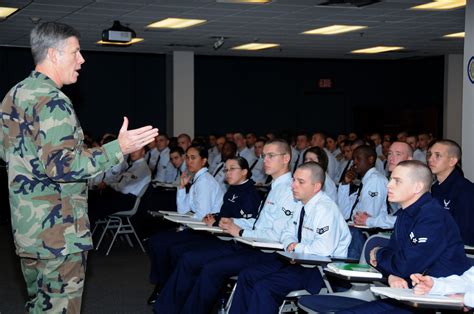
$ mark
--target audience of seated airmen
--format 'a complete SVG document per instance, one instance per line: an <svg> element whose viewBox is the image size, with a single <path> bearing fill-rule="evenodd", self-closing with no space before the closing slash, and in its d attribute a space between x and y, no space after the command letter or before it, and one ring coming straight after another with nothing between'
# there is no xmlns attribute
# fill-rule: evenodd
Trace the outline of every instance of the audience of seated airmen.
<svg viewBox="0 0 474 314"><path fill-rule="evenodd" d="M316 146L309 148L305 151L303 156L304 162L310 162L310 161L318 163L322 168L325 172L326 175L324 180L322 189L326 195L330 197L334 202L337 202L337 188L333 180L327 174L328 158L326 152L322 149Z"/></svg>
<svg viewBox="0 0 474 314"><path fill-rule="evenodd" d="M315 161L325 172L332 158L336 167L335 177L340 189L326 172L321 192L314 194L333 198L345 219L372 228L378 227L387 229L399 226L401 204L387 201L387 196L385 175L389 175L400 162L414 158L428 164L436 180L432 186L432 197L451 213L458 227L464 244L474 245L474 234L470 227L474 219L471 207L474 202L474 185L464 177L460 166L461 148L452 140L438 140L430 143L432 137L424 132L415 137L405 132L398 133L396 142L390 143L385 134L383 142L379 133L372 133L370 138L378 152L365 145L363 140L347 141L345 135L338 135L338 146L320 132L314 133L311 142L305 133L296 134L294 148L279 140L265 144L265 139L257 139L255 133L248 133L245 139L241 133L228 133L233 142L225 142L225 137L209 136L210 148L190 144L205 144L202 138L191 139L187 134L180 134L177 139L178 147L170 149L170 142L166 134L161 134L148 147L150 151L141 150L131 154L129 160L90 180L90 204L91 220L132 207L140 186L149 182L154 171L154 180L181 185L176 196L178 212L194 211L196 217L211 225L219 225L235 236L255 237L282 242L282 233L297 233L300 215L296 201L288 195L291 191L288 181L291 176L288 167L295 169L305 161ZM236 296L232 308L232 312L255 312L262 304L276 308L286 293L277 281L294 270L297 278L309 278L318 272L299 277L300 272L295 265L287 265L272 256L239 244L227 243L207 234L205 240L188 231L167 230L154 236L150 241L152 265L151 281L164 289L156 306L159 312L173 313L194 311L205 313L211 310L226 279L241 272ZM237 213L218 215L219 209L243 201L235 189L240 187L266 183L267 174L273 176L272 189L260 209L260 214L244 207ZM358 258L364 241L359 230L351 227L352 241L349 247L349 257ZM407 274L399 275L389 270L391 286L409 285ZM244 183L234 183L231 175L246 172ZM204 192L198 188L200 176L213 179L211 184L202 184ZM464 270L429 274L435 276L461 275ZM212 155L213 169L212 173L205 167L208 155ZM405 164L403 168L409 172L420 165ZM306 287L301 280L296 279L291 283L299 287ZM182 146L190 149L184 163ZM415 235L408 239L413 242L425 238ZM240 153L249 163L235 157L240 148ZM383 166L383 174L378 173L374 165ZM106 134L99 142L106 141L114 135ZM256 263L266 263L261 266L245 268ZM422 272L426 269L419 268L411 272ZM222 196L227 188L225 179L231 188ZM334 158L333 152L338 152L339 159ZM354 132L348 138L358 138ZM260 302L266 298L273 301ZM305 231L303 222L303 243ZM248 180L247 175L254 179Z"/></svg>
<svg viewBox="0 0 474 314"><path fill-rule="evenodd" d="M298 167L293 178L292 189L294 198L300 202L298 210L292 216L282 234L280 241L288 252L292 252L325 256L347 256L347 251L352 238L346 223L335 202L328 197L322 190L325 178L325 170L315 162L306 162ZM306 289L313 294L318 293L324 285L320 272L317 268L307 268L281 261L276 254L272 254L273 259L268 261L263 264L250 266L239 273L236 291L231 306L230 313L277 313L279 307L287 294L294 290Z"/></svg>
<svg viewBox="0 0 474 314"><path fill-rule="evenodd" d="M395 224L395 228L386 247L374 247L370 253L370 264L388 277L390 286L396 288L407 288L411 286L410 275L414 273L421 273L425 272L429 275L438 277L456 274L460 275L467 271L471 266L465 254L462 240L457 226L451 215L432 197L429 191L432 181L432 175L430 169L420 161L411 160L402 162L393 170L388 187L389 201L400 204L401 209ZM337 313L411 313L413 309L387 300L366 303Z"/></svg>
<svg viewBox="0 0 474 314"><path fill-rule="evenodd" d="M209 313L219 295L220 290L229 277L235 275L248 266L263 263L267 260L272 259L271 255L231 241L223 241L217 246L189 251L183 254L179 260L171 278L167 284L173 292L166 298L159 297L154 307L155 311L159 313ZM289 171L289 163L291 159L291 151L289 146L285 141L276 139L265 144L263 152L263 157L266 173L273 177L270 191L264 200L255 221L252 225L243 224L237 219L222 218L219 226L234 236L250 237L273 241L279 241L282 233L298 206L291 192L291 175Z"/></svg>

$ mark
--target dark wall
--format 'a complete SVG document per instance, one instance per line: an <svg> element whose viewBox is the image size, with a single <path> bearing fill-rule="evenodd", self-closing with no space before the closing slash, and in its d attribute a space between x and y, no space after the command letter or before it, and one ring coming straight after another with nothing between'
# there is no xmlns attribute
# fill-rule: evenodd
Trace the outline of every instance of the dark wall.
<svg viewBox="0 0 474 314"><path fill-rule="evenodd" d="M324 130L331 133L354 131L361 133L375 131L394 133L403 129L414 132L427 131L442 135L442 118L444 67L444 57L421 58L416 60L392 60L388 61L261 58L195 56L195 118L196 134L222 133L228 130L255 131L259 134L270 131ZM72 100L84 129L95 136L108 132L117 132L121 124L123 115L128 115L133 127L151 123L162 130L166 130L166 90L165 55L92 52L83 52L86 62L81 70L78 82L63 89ZM0 48L0 93L1 97L17 82L27 76L33 67L29 49L11 48ZM334 86L330 89L320 89L317 81L322 78L331 78Z"/></svg>
<svg viewBox="0 0 474 314"><path fill-rule="evenodd" d="M165 78L165 55L160 55L91 52L82 52L86 61L83 66L77 83L63 88L64 92L71 98L77 114L84 130L97 137L107 132L117 133L122 123L122 119L124 115L128 116L132 128L148 124L158 126L162 129L166 129ZM2 98L12 86L27 76L34 67L29 49L11 48L0 48L0 93Z"/></svg>
<svg viewBox="0 0 474 314"><path fill-rule="evenodd" d="M204 134L212 132L222 133L227 130L255 131L260 134L267 131L324 130L331 133L354 130L360 133L377 131L395 132L405 129L413 132L426 131L442 134L442 122L444 59L440 57L424 58L416 60L392 60L388 61L358 60L279 59L243 58L197 56L195 62L195 94L196 129ZM323 78L332 78L333 88L321 90L318 86L318 80Z"/></svg>

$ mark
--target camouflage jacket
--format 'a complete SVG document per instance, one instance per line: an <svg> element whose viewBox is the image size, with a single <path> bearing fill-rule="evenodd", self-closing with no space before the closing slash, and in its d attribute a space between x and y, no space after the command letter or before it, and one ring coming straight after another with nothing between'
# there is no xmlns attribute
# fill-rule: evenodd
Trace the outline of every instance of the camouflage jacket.
<svg viewBox="0 0 474 314"><path fill-rule="evenodd" d="M83 148L83 134L70 100L56 85L51 79L39 72L33 71L30 76L12 88L3 100L0 110L0 158L7 162L12 226L17 254L23 257L46 259L91 249L92 242L87 214L87 179L105 170L122 161L123 157L117 140L109 143L100 148L88 149Z"/></svg>

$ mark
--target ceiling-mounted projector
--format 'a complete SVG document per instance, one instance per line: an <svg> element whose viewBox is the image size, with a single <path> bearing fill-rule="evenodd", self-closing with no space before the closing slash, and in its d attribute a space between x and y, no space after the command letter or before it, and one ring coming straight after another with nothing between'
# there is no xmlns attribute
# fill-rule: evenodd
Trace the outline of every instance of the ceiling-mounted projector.
<svg viewBox="0 0 474 314"><path fill-rule="evenodd" d="M110 29L103 30L102 35L102 40L108 42L112 42L125 43L130 42L134 37L135 39L136 35L135 31L128 27L121 24L120 21L114 21L113 25Z"/></svg>

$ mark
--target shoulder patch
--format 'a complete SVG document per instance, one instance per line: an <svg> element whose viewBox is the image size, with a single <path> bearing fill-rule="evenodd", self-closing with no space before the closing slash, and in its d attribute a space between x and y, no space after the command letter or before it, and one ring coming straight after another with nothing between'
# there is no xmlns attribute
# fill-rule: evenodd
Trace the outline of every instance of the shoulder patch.
<svg viewBox="0 0 474 314"><path fill-rule="evenodd" d="M378 194L378 192L376 192L368 191L369 196L374 197L376 197Z"/></svg>
<svg viewBox="0 0 474 314"><path fill-rule="evenodd" d="M326 227L318 228L317 227L316 232L320 235L321 235L328 231L329 230L329 226L324 226Z"/></svg>
<svg viewBox="0 0 474 314"><path fill-rule="evenodd" d="M427 237L415 237L414 233L412 231L409 236L410 236L410 239L412 243L416 245L416 244L421 243L426 243L428 239Z"/></svg>

